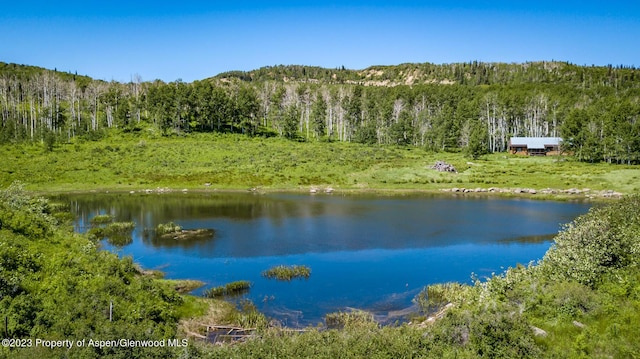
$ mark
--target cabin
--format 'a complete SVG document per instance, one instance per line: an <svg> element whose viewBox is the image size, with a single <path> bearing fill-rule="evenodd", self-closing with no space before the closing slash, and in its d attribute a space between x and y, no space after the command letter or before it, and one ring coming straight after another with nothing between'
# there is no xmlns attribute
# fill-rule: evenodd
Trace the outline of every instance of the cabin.
<svg viewBox="0 0 640 359"><path fill-rule="evenodd" d="M532 156L537 155L541 156L552 155L559 155L561 150L560 148L562 140L562 138L556 137L512 137L509 142L509 151L511 154L528 155Z"/></svg>

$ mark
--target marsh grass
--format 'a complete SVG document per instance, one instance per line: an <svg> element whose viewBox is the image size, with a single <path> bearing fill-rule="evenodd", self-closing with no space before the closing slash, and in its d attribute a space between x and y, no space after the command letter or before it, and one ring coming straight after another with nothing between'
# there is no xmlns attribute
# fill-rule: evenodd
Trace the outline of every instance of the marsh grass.
<svg viewBox="0 0 640 359"><path fill-rule="evenodd" d="M376 328L378 325L375 321L372 314L361 310L350 310L352 311L330 313L324 316L326 325L329 329L350 329L368 327Z"/></svg>
<svg viewBox="0 0 640 359"><path fill-rule="evenodd" d="M156 235L160 236L168 234L171 234L178 233L182 231L182 227L179 225L172 222L167 222L169 223L162 223L157 225L156 228Z"/></svg>
<svg viewBox="0 0 640 359"><path fill-rule="evenodd" d="M88 236L95 241L98 241L106 238L108 243L117 246L124 246L130 244L132 241L132 232L135 227L135 222L112 222L114 223L109 223L105 226L93 227L88 230Z"/></svg>
<svg viewBox="0 0 640 359"><path fill-rule="evenodd" d="M187 293L199 288L205 285L205 283L201 281L196 280L182 279L158 279L159 282L168 284L170 287L179 293Z"/></svg>
<svg viewBox="0 0 640 359"><path fill-rule="evenodd" d="M262 275L266 278L271 279L275 279L283 281L290 281L296 278L303 278L308 279L311 273L311 269L307 266L301 265L293 265L291 266L279 265L262 272Z"/></svg>
<svg viewBox="0 0 640 359"><path fill-rule="evenodd" d="M107 235L118 234L122 234L131 233L135 227L135 223L130 221L131 222L117 222L109 223L105 228L106 233Z"/></svg>
<svg viewBox="0 0 640 359"><path fill-rule="evenodd" d="M228 283L226 285L215 287L205 290L204 296L208 298L215 298L237 296L243 295L249 291L251 284L249 281L242 280Z"/></svg>
<svg viewBox="0 0 640 359"><path fill-rule="evenodd" d="M112 215L108 214L101 214L93 217L90 221L91 225L96 225L107 224L112 222L114 218Z"/></svg>

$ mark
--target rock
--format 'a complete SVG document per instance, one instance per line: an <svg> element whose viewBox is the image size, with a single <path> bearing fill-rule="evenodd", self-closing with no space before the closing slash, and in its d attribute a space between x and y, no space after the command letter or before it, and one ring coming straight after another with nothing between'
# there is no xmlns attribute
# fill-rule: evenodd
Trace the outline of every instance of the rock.
<svg viewBox="0 0 640 359"><path fill-rule="evenodd" d="M451 165L443 161L436 161L436 163L432 166L429 168L442 172L450 172L457 173L457 171L454 166Z"/></svg>
<svg viewBox="0 0 640 359"><path fill-rule="evenodd" d="M586 328L586 325L582 323L575 320L572 323L573 325L582 329Z"/></svg>
<svg viewBox="0 0 640 359"><path fill-rule="evenodd" d="M325 193L330 194L334 192L334 189L332 187L328 187L325 189Z"/></svg>
<svg viewBox="0 0 640 359"><path fill-rule="evenodd" d="M535 336L538 336L545 337L549 334L546 331L540 328L533 326L531 326L531 328L533 331Z"/></svg>
<svg viewBox="0 0 640 359"><path fill-rule="evenodd" d="M530 194L537 194L537 191L534 189L529 189L528 192Z"/></svg>

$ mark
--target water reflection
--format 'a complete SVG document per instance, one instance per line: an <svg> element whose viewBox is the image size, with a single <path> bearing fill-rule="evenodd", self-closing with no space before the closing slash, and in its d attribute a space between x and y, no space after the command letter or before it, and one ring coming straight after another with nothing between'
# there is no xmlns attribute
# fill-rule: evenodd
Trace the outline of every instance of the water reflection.
<svg viewBox="0 0 640 359"><path fill-rule="evenodd" d="M77 228L82 232L96 214L112 214L116 221L133 221L138 225L133 233L133 243L120 249L105 243L104 248L132 257L146 268L162 268L169 278L187 278L203 280L210 288L239 280L249 280L254 284L247 295L262 311L288 325L317 324L326 313L351 307L371 310L381 320L396 318L412 305L411 300L426 284L451 281L468 282L472 271L482 277L519 263L526 263L541 258L550 245L551 233L557 233L561 226L589 209L589 203L480 198L465 199L437 196L416 196L392 197L284 194L255 195L250 193L176 193L172 194L96 194L63 196L77 216ZM261 272L275 265L307 265L313 270L309 280L283 283L263 279ZM188 240L159 239L151 231L160 223L174 222L186 229L212 229L212 235Z"/></svg>

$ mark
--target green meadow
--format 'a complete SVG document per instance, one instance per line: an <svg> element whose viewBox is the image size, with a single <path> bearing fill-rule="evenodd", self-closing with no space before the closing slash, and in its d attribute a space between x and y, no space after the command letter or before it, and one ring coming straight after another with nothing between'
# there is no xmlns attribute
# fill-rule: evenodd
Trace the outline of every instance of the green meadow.
<svg viewBox="0 0 640 359"><path fill-rule="evenodd" d="M339 142L299 142L278 138L253 138L235 134L195 134L165 137L150 132L141 134L121 133L113 131L98 141L90 141L77 138L68 143L58 143L50 150L43 144L36 143L6 144L0 146L4 156L3 164L0 168L0 185L6 186L17 180L25 183L26 189L39 192L61 192L99 190L129 191L162 188L200 190L245 190L250 188L267 191L307 191L315 186L320 191L330 187L338 191L437 191L454 188L494 188L570 189L611 190L627 194L640 191L640 166L635 166L580 162L569 156L525 157L501 153L486 155L474 161L459 152L434 152L416 147L373 145ZM430 168L438 160L453 164L458 173L439 172Z"/></svg>

